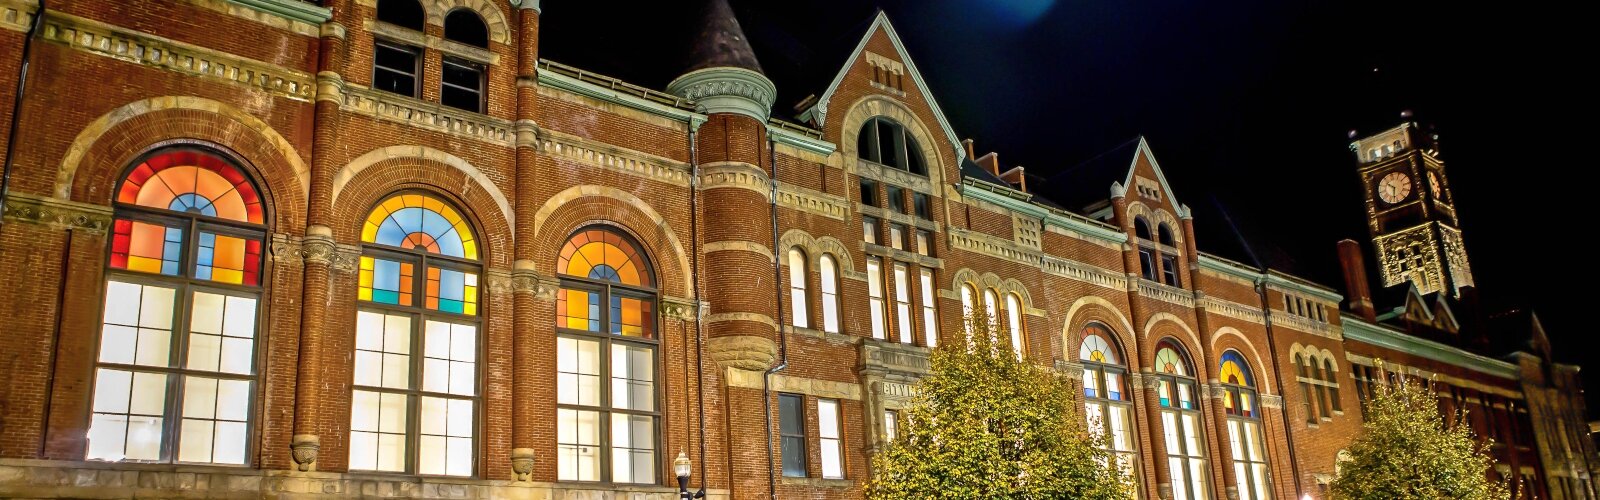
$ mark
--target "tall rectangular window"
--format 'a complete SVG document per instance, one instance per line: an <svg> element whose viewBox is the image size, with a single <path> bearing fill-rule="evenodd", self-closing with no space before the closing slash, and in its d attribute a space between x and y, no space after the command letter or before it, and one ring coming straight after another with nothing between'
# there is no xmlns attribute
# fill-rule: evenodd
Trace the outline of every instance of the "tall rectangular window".
<svg viewBox="0 0 1600 500"><path fill-rule="evenodd" d="M378 39L375 43L373 88L410 97L417 97L420 68L421 53L419 49Z"/></svg>
<svg viewBox="0 0 1600 500"><path fill-rule="evenodd" d="M878 219L864 216L863 219L863 241L870 244L878 244Z"/></svg>
<svg viewBox="0 0 1600 500"><path fill-rule="evenodd" d="M861 202L864 206L871 206L875 207L879 206L879 201L877 191L878 183L870 179L862 178L860 181L860 188L859 190Z"/></svg>
<svg viewBox="0 0 1600 500"><path fill-rule="evenodd" d="M1236 486L1241 500L1264 500L1270 497L1270 475L1263 440L1263 435L1258 421L1231 418L1226 421L1230 439L1230 448L1234 463Z"/></svg>
<svg viewBox="0 0 1600 500"><path fill-rule="evenodd" d="M1141 278L1153 281L1157 279L1156 272L1156 266L1155 257L1153 251L1146 248L1140 247L1138 251L1139 253L1141 269Z"/></svg>
<svg viewBox="0 0 1600 500"><path fill-rule="evenodd" d="M780 443L783 473L784 477L805 477L807 473L807 455L804 422L804 400L802 396L791 394L779 394Z"/></svg>
<svg viewBox="0 0 1600 500"><path fill-rule="evenodd" d="M890 240L889 243L891 247L897 250L906 250L905 239L907 230L904 225L892 222L889 226L890 231L889 236Z"/></svg>
<svg viewBox="0 0 1600 500"><path fill-rule="evenodd" d="M915 240L915 253L925 256L931 256L931 235L929 231L923 230L917 230Z"/></svg>
<svg viewBox="0 0 1600 500"><path fill-rule="evenodd" d="M914 342L915 332L913 325L908 269L906 264L897 262L894 266L895 300L896 306L895 312L899 327L897 332L900 342L909 344Z"/></svg>
<svg viewBox="0 0 1600 500"><path fill-rule="evenodd" d="M831 399L818 399L817 404L817 412L819 443L819 449L821 461L822 477L832 479L843 479L842 449L838 401Z"/></svg>
<svg viewBox="0 0 1600 500"><path fill-rule="evenodd" d="M897 438L899 427L899 415L897 410L884 410L884 435L887 440L892 441Z"/></svg>
<svg viewBox="0 0 1600 500"><path fill-rule="evenodd" d="M1181 286L1179 278L1178 258L1174 255L1168 254L1162 254L1162 266L1163 282L1168 285L1173 286Z"/></svg>
<svg viewBox="0 0 1600 500"><path fill-rule="evenodd" d="M928 269L921 269L919 275L920 281L923 321L925 340L925 347L937 347L938 339L935 302L936 298L932 272Z"/></svg>
<svg viewBox="0 0 1600 500"><path fill-rule="evenodd" d="M441 90L440 100L444 105L476 113L483 112L484 91L484 72L482 64L451 57L444 57L442 61Z"/></svg>
<svg viewBox="0 0 1600 500"><path fill-rule="evenodd" d="M876 256L868 256L866 269L869 289L869 307L873 337L877 339L887 339L886 324L886 317L883 276L881 258Z"/></svg>
<svg viewBox="0 0 1600 500"><path fill-rule="evenodd" d="M475 326L424 319L420 343L416 332L417 320L409 314L362 310L357 313L351 418L350 469L406 472L411 446L416 446L417 474L466 476L473 474L473 449L477 343Z"/></svg>
<svg viewBox="0 0 1600 500"><path fill-rule="evenodd" d="M806 255L798 248L791 248L787 255L787 262L790 294L791 324L798 328L809 328L809 320L807 282L808 277Z"/></svg>
<svg viewBox="0 0 1600 500"><path fill-rule="evenodd" d="M917 217L927 220L932 220L930 200L927 194L920 193L913 193L913 202L914 212Z"/></svg>
<svg viewBox="0 0 1600 500"><path fill-rule="evenodd" d="M904 188L892 185L886 185L886 204L884 208L898 212L907 213L905 202Z"/></svg>
<svg viewBox="0 0 1600 500"><path fill-rule="evenodd" d="M839 287L837 265L832 255L824 253L819 259L823 324L823 331L830 333L840 333L839 309L840 305L838 293Z"/></svg>

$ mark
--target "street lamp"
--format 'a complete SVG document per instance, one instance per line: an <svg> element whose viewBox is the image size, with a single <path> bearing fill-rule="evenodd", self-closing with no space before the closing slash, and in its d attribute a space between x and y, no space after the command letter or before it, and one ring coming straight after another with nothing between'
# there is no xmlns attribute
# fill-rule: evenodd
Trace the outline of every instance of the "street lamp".
<svg viewBox="0 0 1600 500"><path fill-rule="evenodd" d="M679 487L679 495L680 500L693 500L705 497L705 490L703 487L698 491L691 493L688 489L689 478L692 472L692 463L685 452L681 451L673 462L673 469L677 479Z"/></svg>

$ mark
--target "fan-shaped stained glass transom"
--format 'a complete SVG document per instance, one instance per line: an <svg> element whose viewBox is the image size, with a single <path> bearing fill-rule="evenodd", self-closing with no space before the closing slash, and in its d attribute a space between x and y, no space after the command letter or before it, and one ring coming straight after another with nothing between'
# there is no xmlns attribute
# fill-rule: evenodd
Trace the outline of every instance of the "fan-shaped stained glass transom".
<svg viewBox="0 0 1600 500"><path fill-rule="evenodd" d="M363 226L362 241L406 249L417 249L438 255L474 260L478 260L478 246L468 223L459 212L440 199L421 193L409 193L392 196L381 203L370 213Z"/></svg>
<svg viewBox="0 0 1600 500"><path fill-rule="evenodd" d="M560 251L556 271L561 274L636 286L653 286L653 281L648 264L634 245L619 234L601 229L588 229L575 234Z"/></svg>
<svg viewBox="0 0 1600 500"><path fill-rule="evenodd" d="M1219 379L1224 383L1248 387L1254 387L1253 379L1247 363L1237 351L1230 350L1223 354L1220 367Z"/></svg>
<svg viewBox="0 0 1600 500"><path fill-rule="evenodd" d="M1086 328L1083 342L1080 348L1080 360L1111 364L1120 364L1117 354L1105 337L1109 333L1104 327L1097 324L1092 324Z"/></svg>
<svg viewBox="0 0 1600 500"><path fill-rule="evenodd" d="M263 207L261 197L246 176L228 161L207 152L187 149L165 151L151 156L131 170L118 190L117 202L121 203L258 224L263 223Z"/></svg>
<svg viewBox="0 0 1600 500"><path fill-rule="evenodd" d="M1155 358L1155 368L1157 372L1162 373L1184 376L1190 376L1186 363L1178 352L1170 345L1170 344L1162 343L1159 348Z"/></svg>

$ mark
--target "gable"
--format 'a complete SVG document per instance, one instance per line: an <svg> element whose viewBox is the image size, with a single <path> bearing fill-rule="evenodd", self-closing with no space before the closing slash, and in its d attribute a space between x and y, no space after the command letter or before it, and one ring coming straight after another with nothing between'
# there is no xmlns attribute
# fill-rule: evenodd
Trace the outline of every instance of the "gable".
<svg viewBox="0 0 1600 500"><path fill-rule="evenodd" d="M1189 217L1188 208L1179 203L1152 152L1146 139L1141 136L1121 185L1133 199L1143 200L1147 205L1163 207L1173 211L1180 218Z"/></svg>
<svg viewBox="0 0 1600 500"><path fill-rule="evenodd" d="M953 163L959 165L966 153L944 114L936 102L885 13L880 11L875 18L827 88L812 105L799 115L800 120L812 122L817 128L828 129L830 108L846 80L847 75L860 66L864 66L868 72L876 69L888 73L900 72L886 83L873 78L874 88L887 95L908 99L913 90L927 106L955 157ZM852 132L839 130L840 135ZM848 101L836 104L849 105Z"/></svg>

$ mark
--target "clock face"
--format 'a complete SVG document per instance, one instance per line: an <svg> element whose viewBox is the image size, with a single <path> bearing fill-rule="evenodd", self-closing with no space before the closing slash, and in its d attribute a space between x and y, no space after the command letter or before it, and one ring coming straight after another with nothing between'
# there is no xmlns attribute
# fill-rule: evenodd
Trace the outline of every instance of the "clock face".
<svg viewBox="0 0 1600 500"><path fill-rule="evenodd" d="M1439 179L1434 172L1429 172L1427 176L1428 178L1430 191L1433 198L1437 199L1441 198L1442 191L1442 187Z"/></svg>
<svg viewBox="0 0 1600 500"><path fill-rule="evenodd" d="M1412 181L1405 173L1396 171L1385 175L1380 181L1377 189L1380 199L1386 203L1393 204L1398 202L1408 197L1412 189Z"/></svg>

